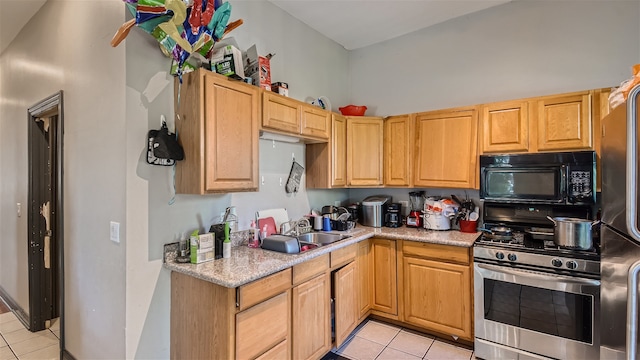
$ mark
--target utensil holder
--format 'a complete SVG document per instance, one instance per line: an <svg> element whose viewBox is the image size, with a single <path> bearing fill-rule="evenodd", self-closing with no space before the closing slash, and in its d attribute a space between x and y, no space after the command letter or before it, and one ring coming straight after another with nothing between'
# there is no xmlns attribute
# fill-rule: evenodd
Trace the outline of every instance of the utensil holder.
<svg viewBox="0 0 640 360"><path fill-rule="evenodd" d="M467 220L460 220L460 231L466 233L473 233L477 231L477 221Z"/></svg>

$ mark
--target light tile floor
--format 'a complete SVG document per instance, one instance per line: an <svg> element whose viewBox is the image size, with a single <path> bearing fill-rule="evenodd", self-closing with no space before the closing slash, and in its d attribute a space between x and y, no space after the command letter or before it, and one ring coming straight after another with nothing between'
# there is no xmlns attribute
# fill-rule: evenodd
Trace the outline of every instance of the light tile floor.
<svg viewBox="0 0 640 360"><path fill-rule="evenodd" d="M31 359L45 360L51 359L59 360L59 338L60 334L59 319L55 319L49 329L37 332L29 332L11 311L0 315L0 360Z"/></svg>
<svg viewBox="0 0 640 360"><path fill-rule="evenodd" d="M349 340L334 352L341 356L355 360L417 360L421 359L436 360L476 360L473 351L461 346L457 346L437 339L431 336L375 320L367 319L351 335Z"/></svg>

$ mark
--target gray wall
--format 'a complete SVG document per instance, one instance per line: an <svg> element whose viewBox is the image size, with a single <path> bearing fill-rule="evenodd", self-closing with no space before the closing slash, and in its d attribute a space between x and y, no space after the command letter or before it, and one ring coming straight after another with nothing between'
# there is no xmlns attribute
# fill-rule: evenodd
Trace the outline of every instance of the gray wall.
<svg viewBox="0 0 640 360"><path fill-rule="evenodd" d="M125 246L109 241L109 222L113 220L125 225L125 163L126 151L119 143L125 136L125 76L124 47L114 49L109 46L109 41L117 26L125 20L121 1L48 1L0 57L1 82L0 93L0 178L1 228L0 284L24 310L28 310L27 247L27 218L26 214L28 174L27 163L27 108L60 90L64 90L64 198L66 334L67 346L77 358L123 358L125 354ZM17 202L23 203L23 217L17 218L15 208Z"/></svg>
<svg viewBox="0 0 640 360"><path fill-rule="evenodd" d="M227 206L236 205L240 229L247 229L257 210L279 207L286 207L290 218L298 218L323 204L348 198L348 191L306 190L305 185L297 194L286 194L280 180L285 184L291 168L293 154L297 162L304 166L305 145L276 142L274 147L272 141L260 140L259 174L265 179L258 192L236 193L200 196L194 195L177 195L172 206L168 204L172 197L172 168L146 165L144 158L144 138L149 128L158 128L162 113L173 125L173 79L166 72L170 63L160 55L155 40L139 29L133 29L126 41L126 70L127 144L126 167L127 189L127 281L126 290L127 358L169 358L169 335L170 286L169 271L162 269L161 260L162 245L178 240L195 229L207 230ZM266 1L232 1L232 20L243 18L244 24L229 34L243 50L256 43L260 54L275 53L271 61L272 81L284 81L290 85L289 97L304 101L308 97L328 96L334 108L347 104L348 55L347 51Z"/></svg>
<svg viewBox="0 0 640 360"><path fill-rule="evenodd" d="M621 81L631 76L631 65L640 62L640 1L540 1L522 0L512 2L459 18L388 41L350 52L350 94L353 103L366 105L372 108L371 114L384 116L521 98L619 85Z"/></svg>

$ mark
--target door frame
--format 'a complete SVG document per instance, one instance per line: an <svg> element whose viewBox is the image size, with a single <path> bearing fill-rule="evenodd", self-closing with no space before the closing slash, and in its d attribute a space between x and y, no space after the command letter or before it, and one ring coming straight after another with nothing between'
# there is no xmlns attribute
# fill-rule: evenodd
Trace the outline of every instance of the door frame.
<svg viewBox="0 0 640 360"><path fill-rule="evenodd" d="M60 320L60 349L62 354L65 350L64 334L65 330L64 313L64 229L63 184L63 140L64 130L63 93L61 89L60 91L42 100L28 109L28 165L29 179L28 204L32 203L33 195L31 191L33 171L33 158L31 144L33 133L33 123L38 118L50 114L57 113L57 120L50 126L55 126L55 167L51 171L55 172L55 180L56 184L53 196L55 200L55 225L52 225L56 242L55 247L51 250L57 261L57 292L57 304ZM46 310L40 301L47 292L36 284L43 279L45 269L43 265L33 271L29 270L29 331L37 331L45 329L45 320L38 321ZM30 247L30 232L32 219L28 220L29 235L27 242L29 268L34 262L35 255L32 254Z"/></svg>

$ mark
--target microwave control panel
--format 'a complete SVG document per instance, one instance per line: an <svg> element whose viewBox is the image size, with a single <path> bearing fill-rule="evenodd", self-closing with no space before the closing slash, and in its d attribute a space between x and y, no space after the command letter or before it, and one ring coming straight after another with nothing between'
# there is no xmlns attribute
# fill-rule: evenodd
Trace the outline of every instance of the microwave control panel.
<svg viewBox="0 0 640 360"><path fill-rule="evenodd" d="M593 195L592 180L592 171L585 171L573 170L570 171L568 195L578 200L591 197Z"/></svg>

